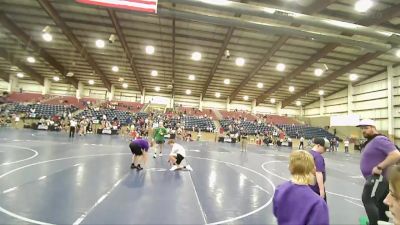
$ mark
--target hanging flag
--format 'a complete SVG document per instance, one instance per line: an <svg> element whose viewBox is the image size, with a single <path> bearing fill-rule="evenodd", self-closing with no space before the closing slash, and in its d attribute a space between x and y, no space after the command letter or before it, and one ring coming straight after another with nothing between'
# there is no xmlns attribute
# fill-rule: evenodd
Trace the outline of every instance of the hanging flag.
<svg viewBox="0 0 400 225"><path fill-rule="evenodd" d="M126 9L136 11L152 13L157 13L157 6L158 0L76 0L77 2L86 4L102 6L116 8Z"/></svg>

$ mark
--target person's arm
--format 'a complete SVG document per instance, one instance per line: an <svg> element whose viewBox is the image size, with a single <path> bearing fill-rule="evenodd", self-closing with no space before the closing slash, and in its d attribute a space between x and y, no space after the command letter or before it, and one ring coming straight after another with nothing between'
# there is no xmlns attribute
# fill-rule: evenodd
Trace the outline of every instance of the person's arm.
<svg viewBox="0 0 400 225"><path fill-rule="evenodd" d="M324 187L323 176L322 172L316 172L316 179L319 189L320 195L323 199L325 196L325 189Z"/></svg>
<svg viewBox="0 0 400 225"><path fill-rule="evenodd" d="M380 175L381 174L383 170L392 165L400 161L400 152L396 149L392 151L391 151L387 156L384 161L380 162L378 165L373 168L372 173L372 174L376 174Z"/></svg>

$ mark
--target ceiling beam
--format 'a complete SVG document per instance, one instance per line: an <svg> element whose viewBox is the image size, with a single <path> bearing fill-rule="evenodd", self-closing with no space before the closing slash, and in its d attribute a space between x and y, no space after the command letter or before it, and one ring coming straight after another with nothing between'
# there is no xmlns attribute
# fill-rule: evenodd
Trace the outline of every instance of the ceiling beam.
<svg viewBox="0 0 400 225"><path fill-rule="evenodd" d="M2 79L8 83L9 81L9 75L6 71L2 70L0 70L0 79Z"/></svg>
<svg viewBox="0 0 400 225"><path fill-rule="evenodd" d="M92 57L88 52L86 48L82 46L82 45L72 31L63 20L48 0L37 0L40 5L46 12L55 23L62 31L64 33L75 48L77 52L79 52L82 57L83 58L84 58L93 69L96 74L99 75L101 80L108 91L111 91L111 84L110 82L105 75L100 69L95 61Z"/></svg>
<svg viewBox="0 0 400 225"><path fill-rule="evenodd" d="M216 58L210 73L204 86L202 92L202 98L204 98L207 90L214 76L218 66L223 56L228 44L229 44L230 40L232 37L234 30L234 28L230 26L225 36L224 41L222 45Z"/></svg>
<svg viewBox="0 0 400 225"><path fill-rule="evenodd" d="M4 12L0 11L0 23L15 36L22 42L25 47L29 47L31 49L41 57L50 65L58 71L68 83L72 84L77 90L78 87L78 80L75 78L67 77L66 75L68 71L59 63L46 51L42 48L12 21L10 20Z"/></svg>
<svg viewBox="0 0 400 225"><path fill-rule="evenodd" d="M315 0L313 3L304 9L302 11L303 14L313 14L317 12L319 12L323 10L331 4L338 0Z"/></svg>
<svg viewBox="0 0 400 225"><path fill-rule="evenodd" d="M138 86L141 92L143 91L143 86L141 78L137 69L131 52L128 46L127 42L123 33L117 17L115 11L111 9L107 9L108 14L111 19L113 26L118 36L119 41L120 41L125 53L130 65L132 71L135 76L137 83Z"/></svg>
<svg viewBox="0 0 400 225"><path fill-rule="evenodd" d="M44 77L40 74L30 67L26 65L21 62L17 61L13 55L6 50L2 48L0 48L0 57L4 59L9 62L10 62L10 64L17 66L21 71L30 76L33 80L37 82L41 85L44 85Z"/></svg>
<svg viewBox="0 0 400 225"><path fill-rule="evenodd" d="M377 12L374 14L368 16L358 21L357 24L365 26L378 25L383 23L395 17L400 16L400 4L398 4L392 7L389 7L384 10Z"/></svg>
<svg viewBox="0 0 400 225"><path fill-rule="evenodd" d="M329 52L334 50L339 44L332 43L327 45L317 53L311 57L287 76L281 79L277 84L273 86L257 98L257 104L264 102L266 98L278 90L289 81L299 75L315 63L329 54ZM368 18L362 19L356 23L365 26L378 25L385 21L379 20L369 20L369 16ZM392 16L390 17L386 17L388 20L396 16L398 12L393 12L391 7L380 12L380 14L387 14ZM343 35L352 36L352 34L348 33L342 33ZM399 4L392 8L397 8L400 4ZM297 92L294 96L298 96Z"/></svg>
<svg viewBox="0 0 400 225"><path fill-rule="evenodd" d="M383 54L383 52L376 52L374 53L368 53L360 57L354 61L334 72L328 76L321 80L316 82L286 99L282 101L282 108L283 108L291 104L291 103L299 98L304 95L332 81L358 67L363 64L364 64L373 59Z"/></svg>
<svg viewBox="0 0 400 225"><path fill-rule="evenodd" d="M174 98L175 94L175 49L176 44L175 35L176 29L175 22L176 22L174 17L172 20L172 95Z"/></svg>
<svg viewBox="0 0 400 225"><path fill-rule="evenodd" d="M269 49L267 53L264 55L262 59L256 66L245 78L236 88L231 94L230 97L230 101L231 101L236 98L238 94L243 87L247 85L247 84L262 68L271 58L285 43L289 38L290 37L285 35L285 36L280 37L277 42L275 42L271 49Z"/></svg>

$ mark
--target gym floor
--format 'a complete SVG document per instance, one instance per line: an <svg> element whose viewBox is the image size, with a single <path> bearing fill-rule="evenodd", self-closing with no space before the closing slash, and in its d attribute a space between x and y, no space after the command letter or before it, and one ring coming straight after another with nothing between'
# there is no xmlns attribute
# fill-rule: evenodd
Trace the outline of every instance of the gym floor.
<svg viewBox="0 0 400 225"><path fill-rule="evenodd" d="M168 171L167 155L170 150L169 146L164 145L164 156L155 159L150 156L145 169L140 171L130 169L131 155L128 143L119 136L98 135L76 136L71 140L66 133L0 128L0 224L276 224L272 211L272 199L275 187L290 177L288 169L288 157L290 150L286 148L276 149L264 146L249 145L247 153L240 152L239 144L200 142L183 143L187 150L187 161L192 167L194 171ZM325 154L327 170L327 195L331 224L358 224L358 218L365 214L360 198L364 181L359 170L359 154L329 153Z"/></svg>

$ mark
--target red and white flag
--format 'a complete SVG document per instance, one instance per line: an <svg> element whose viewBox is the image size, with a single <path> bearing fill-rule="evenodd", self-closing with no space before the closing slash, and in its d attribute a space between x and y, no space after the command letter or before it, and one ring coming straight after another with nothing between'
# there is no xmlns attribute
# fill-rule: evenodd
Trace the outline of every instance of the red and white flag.
<svg viewBox="0 0 400 225"><path fill-rule="evenodd" d="M77 2L86 4L102 6L116 8L126 9L136 11L152 13L157 13L157 6L158 0L76 0Z"/></svg>

